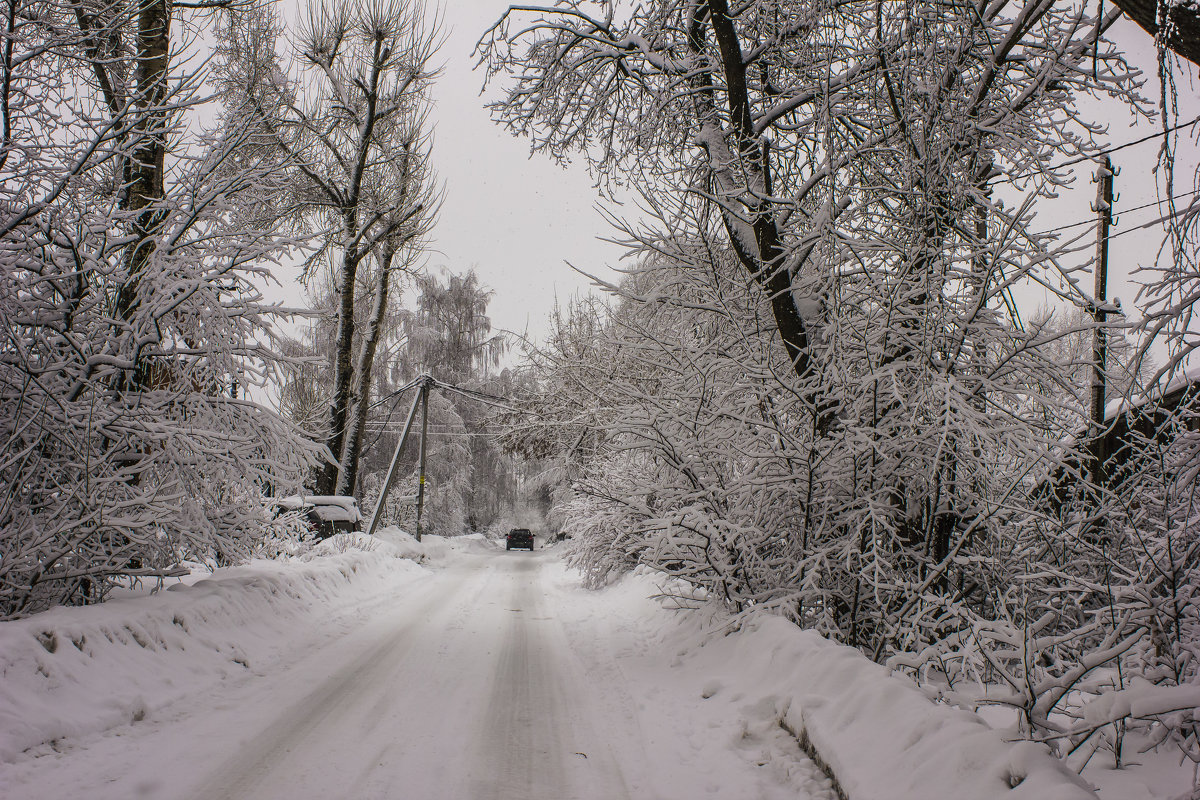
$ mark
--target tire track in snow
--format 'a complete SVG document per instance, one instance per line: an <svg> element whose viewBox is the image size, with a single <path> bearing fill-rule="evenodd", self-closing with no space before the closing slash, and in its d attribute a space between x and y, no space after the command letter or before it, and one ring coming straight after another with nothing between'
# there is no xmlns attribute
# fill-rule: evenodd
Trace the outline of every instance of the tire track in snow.
<svg viewBox="0 0 1200 800"><path fill-rule="evenodd" d="M654 635L637 623L637 606L624 607L602 593L583 593L550 553L459 552L428 576L355 604L356 624L342 635L319 640L298 630L299 652L276 670L231 682L187 705L91 742L86 749L25 763L17 800L86 795L97 800L229 800L695 800L699 798L761 800L831 797L814 784L797 748L758 699L700 692L707 677L691 668L676 673Z"/></svg>
<svg viewBox="0 0 1200 800"><path fill-rule="evenodd" d="M261 796L273 777L283 770L290 754L303 752L307 743L314 752L310 754L319 757L322 751L319 742L305 741L328 738L328 731L345 727L331 718L365 710L364 724L359 728L365 740L383 720L386 707L386 696L370 688L385 688L403 656L414 644L413 629L426 625L444 603L444 599L469 581L476 569L454 569L415 609L409 610L398 627L391 627L382 638L330 676L299 702L287 708L272 722L253 737L245 748L217 771L215 780L195 795L198 800L239 800Z"/></svg>
<svg viewBox="0 0 1200 800"><path fill-rule="evenodd" d="M559 747L562 741L560 687L547 662L546 653L531 640L530 628L541 611L530 581L537 563L527 557L515 562L516 577L507 601L507 611L511 616L494 670L495 681L476 743L479 771L471 781L472 797L482 800L500 800L519 797L534 799L567 797Z"/></svg>
<svg viewBox="0 0 1200 800"><path fill-rule="evenodd" d="M507 565L512 574L506 609L510 616L495 667L495 681L475 744L476 774L471 782L470 797L476 800L564 800L568 798L629 799L621 773L605 746L587 723L589 708L580 708L580 693L567 692L567 685L579 688L563 657L567 647L560 623L547 609L543 555L530 555L511 560Z"/></svg>

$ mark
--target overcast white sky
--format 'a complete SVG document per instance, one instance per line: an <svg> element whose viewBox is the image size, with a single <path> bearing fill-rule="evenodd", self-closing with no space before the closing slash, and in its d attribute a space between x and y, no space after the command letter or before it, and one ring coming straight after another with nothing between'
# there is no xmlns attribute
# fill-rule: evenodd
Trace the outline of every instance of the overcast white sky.
<svg viewBox="0 0 1200 800"><path fill-rule="evenodd" d="M1161 137L1111 153L1111 157L1119 172L1113 182L1118 196L1114 206L1117 216L1116 226L1111 231L1110 248L1109 299L1120 297L1129 312L1139 290L1135 280L1144 280L1146 276L1133 276L1137 267L1152 267L1164 235L1161 227L1138 231L1134 229L1166 213L1164 207L1137 208L1155 202L1166 188L1164 176L1155 172ZM1089 205L1095 201L1097 187L1091 180L1095 166L1083 163L1077 170L1077 184L1057 201L1040 206L1039 218L1045 217L1043 229L1076 222L1094 217ZM1161 131L1161 121L1138 119L1128 107L1115 101L1100 102L1086 100L1081 103L1084 114L1109 125L1108 144L1115 145L1143 138ZM1141 91L1150 100L1157 101L1159 95L1153 39L1132 22L1122 19L1110 34L1133 64L1144 72L1148 82ZM1175 193L1192 190L1198 151L1196 141L1200 125L1179 131ZM1177 76L1179 100L1178 122L1194 119L1200 114L1196 82L1186 76ZM1081 263L1091 260L1096 236L1088 229L1086 242L1092 249L1079 255ZM1177 200L1181 208L1187 206L1187 200ZM1091 276L1087 277L1087 289L1091 291Z"/></svg>
<svg viewBox="0 0 1200 800"><path fill-rule="evenodd" d="M502 0L449 0L444 11L447 40L440 53L446 71L434 88L435 164L446 186L445 202L433 237L435 250L428 263L458 272L474 267L482 282L495 291L489 308L494 328L540 336L547 331L546 321L556 297L563 300L588 287L589 281L566 265L566 261L592 274L605 272L607 265L616 265L624 250L596 239L612 233L595 208L599 195L581 162L563 169L544 156L529 157L529 140L515 138L491 121L480 94L483 73L473 71L472 51L480 35L510 4Z"/></svg>

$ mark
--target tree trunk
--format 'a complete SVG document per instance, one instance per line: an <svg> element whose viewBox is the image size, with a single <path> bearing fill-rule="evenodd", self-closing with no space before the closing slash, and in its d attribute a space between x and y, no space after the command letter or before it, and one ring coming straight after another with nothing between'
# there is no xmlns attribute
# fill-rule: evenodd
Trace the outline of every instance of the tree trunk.
<svg viewBox="0 0 1200 800"><path fill-rule="evenodd" d="M317 483L317 494L336 494L344 464L341 459L345 443L353 374L352 354L354 327L354 294L357 267L361 258L355 246L357 225L353 212L348 212L344 221L344 246L340 273L338 331L335 354L335 384L330 410L330 424L327 445L334 461L324 465Z"/></svg>
<svg viewBox="0 0 1200 800"><path fill-rule="evenodd" d="M341 459L342 471L336 487L336 495L352 495L356 484L361 453L362 437L369 411L373 362L383 327L383 320L387 310L391 267L396 250L388 248L380 257L380 268L373 307L355 369L357 384L354 399L355 414L349 429Z"/></svg>
<svg viewBox="0 0 1200 800"><path fill-rule="evenodd" d="M127 185L119 205L133 216L133 232L136 238L128 257L124 282L118 288L115 306L116 313L123 322L130 323L138 306L140 280L155 250L164 216L159 204L165 193L165 167L170 30L171 15L170 0L143 0L139 3L137 41L135 115L129 145L134 150L127 166ZM145 380L145 365L141 362L140 342L134 354L134 369L124 380L125 386L140 386Z"/></svg>
<svg viewBox="0 0 1200 800"><path fill-rule="evenodd" d="M792 296L792 277L784 262L785 250L770 201L771 177L767 149L754 132L744 58L726 0L710 0L698 6L689 33L689 47L698 57L703 52L704 8L720 55L737 161L747 185L734 185L717 173L730 170L730 163L714 168L715 181L725 196L744 196L749 188L758 199L743 210L727 207L733 200L722 203L722 217L737 258L768 297L777 329L795 374L806 384L811 384L814 378L810 352L811 334ZM701 130L710 125L713 134L722 136L715 104L716 93L710 74L698 69L692 80ZM724 154L713 152L718 144L711 135L702 139L713 164L727 161ZM819 430L827 427L829 410L814 402L814 409L821 419Z"/></svg>

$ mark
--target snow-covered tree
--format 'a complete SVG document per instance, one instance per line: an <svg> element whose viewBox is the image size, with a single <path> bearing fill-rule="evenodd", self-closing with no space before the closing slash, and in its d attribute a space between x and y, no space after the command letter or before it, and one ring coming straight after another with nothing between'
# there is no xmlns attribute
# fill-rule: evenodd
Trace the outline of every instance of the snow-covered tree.
<svg viewBox="0 0 1200 800"><path fill-rule="evenodd" d="M1138 104L1136 76L1103 37L1119 11L1097 19L1080 4L798 3L768 0L739 4L665 1L639 4L559 2L549 9L512 9L484 36L480 56L505 94L492 108L500 121L558 159L581 154L601 179L632 185L640 193L644 221L622 227L641 264L614 291L614 312L569 319L533 359L539 380L552 399L530 401L549 423L513 423L512 445L558 458L558 469L594 512L577 558L600 575L634 557L702 585L735 608L774 608L882 659L894 652L947 652L978 620L1027 619L1020 594L1033 576L1070 574L1062 547L1087 528L1086 520L1046 512L1038 489L1061 457L1069 460L1082 419L1070 388L1076 366L1056 360L1062 333L1039 319L1027 325L1014 307L1013 288L1036 281L1079 307L1090 305L1059 261L1069 246L1032 223L1039 202L1070 177L1057 164L1093 151L1097 126L1080 116L1074 99L1095 92ZM1100 612L1090 599L1057 630L1079 655ZM599 327L591 342L574 333Z"/></svg>
<svg viewBox="0 0 1200 800"><path fill-rule="evenodd" d="M1065 3L962 5L919 3L900 7L877 2L818 4L760 0L731 7L723 0L666 0L634 6L563 1L545 9L513 8L481 41L481 60L506 94L492 106L499 121L558 159L580 151L601 178L634 183L656 205L684 191L702 197L716 209L738 261L771 303L776 330L823 429L830 427L837 396L828 396L820 350L827 336L834 264L899 250L903 284L890 285L916 313L931 293L920 289L940 253L971 248L978 210L1019 238L1022 216L1003 211L986 189L997 173L1039 172L1038 183L1064 177L1044 168L1058 155L1085 147L1088 128L1071 109L1070 95L1077 91L1127 92L1133 86L1112 50L1097 40L1120 12L1092 21L1086 7ZM979 253L995 270L998 260Z"/></svg>
<svg viewBox="0 0 1200 800"><path fill-rule="evenodd" d="M250 212L262 199L284 190L284 177L270 166L240 160L238 154L253 142L254 126L230 113L213 132L199 132L187 122L199 99L200 76L170 59L187 33L168 4L57 5L51 2L12 16L5 42L5 79L0 86L4 139L0 165L0 309L5 337L0 349L0 437L3 504L0 508L0 616L26 614L54 603L95 601L120 576L151 576L183 558L221 562L244 556L265 528L261 493L290 487L316 455L287 422L260 406L247 391L263 383L274 362L270 309L258 289L269 265L291 243Z"/></svg>
<svg viewBox="0 0 1200 800"><path fill-rule="evenodd" d="M416 292L410 307L400 311L400 340L392 358L389 383L380 394L391 394L420 374L429 374L449 387L490 394L502 390L491 374L505 350L505 337L493 331L486 309L492 292L480 284L473 269L462 275L425 273L414 278ZM426 498L429 524L435 532L455 534L486 527L499 512L503 496L511 489L511 460L496 447L489 435L491 411L485 400L469 397L448 388L432 392L429 409L430 430L429 479ZM387 447L376 447L371 466L378 471L386 467L392 451ZM410 449L404 469L415 468L415 448ZM404 525L405 515L391 518ZM396 437L379 437L378 442L390 441Z"/></svg>
<svg viewBox="0 0 1200 800"><path fill-rule="evenodd" d="M288 75L273 61L274 43L253 36L251 32L268 26L252 19L232 29L225 39L247 78L243 102L254 110L262 137L290 167L291 186L277 212L319 242L308 270L332 269L336 327L326 445L332 458L316 477L320 494L349 494L354 490L372 384L371 376L397 273L411 266L436 215L439 195L431 163L426 94L438 71L432 61L438 46L437 20L428 18L422 3L403 0L365 0L351 4L314 2L291 37L295 60ZM360 268L375 276L364 293L359 290Z"/></svg>

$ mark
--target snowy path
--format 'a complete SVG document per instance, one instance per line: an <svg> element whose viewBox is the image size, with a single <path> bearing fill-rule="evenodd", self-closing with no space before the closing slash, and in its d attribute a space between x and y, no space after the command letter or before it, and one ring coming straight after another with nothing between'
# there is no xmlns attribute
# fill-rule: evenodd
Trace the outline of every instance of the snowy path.
<svg viewBox="0 0 1200 800"><path fill-rule="evenodd" d="M228 799L268 798L470 798L635 800L708 797L773 800L832 797L819 773L766 713L737 707L737 699L703 700L698 676L676 675L669 654L655 653L638 626L602 593L585 593L548 553L460 552L430 577L398 586L395 594L355 610L357 624L324 637L297 631L297 641L311 642L287 667L228 681L214 691L105 734L0 768L0 793L9 800L50 797Z"/></svg>

